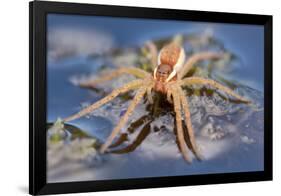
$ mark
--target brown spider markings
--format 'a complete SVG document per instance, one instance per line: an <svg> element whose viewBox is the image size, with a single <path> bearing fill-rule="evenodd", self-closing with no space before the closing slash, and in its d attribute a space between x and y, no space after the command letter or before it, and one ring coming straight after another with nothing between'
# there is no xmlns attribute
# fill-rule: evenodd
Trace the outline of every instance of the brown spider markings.
<svg viewBox="0 0 281 196"><path fill-rule="evenodd" d="M224 92L241 101L249 104L249 101L237 94L229 88L224 86L213 80L199 77L191 77L183 78L197 62L202 60L219 59L224 54L209 52L203 52L192 55L184 64L184 50L180 46L173 42L163 47L157 59L157 47L151 42L147 42L146 47L150 50L152 64L156 66L153 75L141 69L134 67L119 67L118 69L101 76L100 78L93 80L85 81L79 85L83 87L94 87L98 84L107 81L124 74L129 74L139 78L128 83L121 87L114 90L108 95L96 102L73 115L68 117L63 120L65 122L71 121L86 115L112 100L120 94L133 90L137 90L135 95L126 112L122 117L100 149L100 153L104 153L109 148L115 138L120 132L121 128L126 125L126 123L137 105L141 102L142 98L146 95L149 102L153 103L152 94L152 90L157 91L166 95L169 102L173 103L176 118L177 136L181 153L186 161L191 162L192 160L188 153L188 147L184 137L184 131L182 125L182 110L183 112L191 147L191 150L200 161L202 157L197 146L192 126L188 101L182 87L195 84L200 85L207 85Z"/></svg>

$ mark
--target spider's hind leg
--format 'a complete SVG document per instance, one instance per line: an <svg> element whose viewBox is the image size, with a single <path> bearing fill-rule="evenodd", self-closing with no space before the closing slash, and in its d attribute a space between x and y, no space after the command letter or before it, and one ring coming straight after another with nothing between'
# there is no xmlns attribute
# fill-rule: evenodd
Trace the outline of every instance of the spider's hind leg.
<svg viewBox="0 0 281 196"><path fill-rule="evenodd" d="M145 46L149 51L151 62L154 67L152 68L155 68L156 67L158 62L157 63L158 59L158 51L156 45L151 41L147 41L145 44Z"/></svg>

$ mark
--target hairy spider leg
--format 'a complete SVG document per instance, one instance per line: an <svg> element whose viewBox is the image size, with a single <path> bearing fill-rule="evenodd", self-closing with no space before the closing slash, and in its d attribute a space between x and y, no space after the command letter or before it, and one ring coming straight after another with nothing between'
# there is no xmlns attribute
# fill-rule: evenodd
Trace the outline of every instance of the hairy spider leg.
<svg viewBox="0 0 281 196"><path fill-rule="evenodd" d="M126 141L128 141L128 134L133 134L139 127L144 126L142 125L146 123L146 121L150 121L151 122L150 116L149 115L145 115L141 117L135 121L131 123L129 127L127 128L127 132L129 133L123 133L118 137L120 138L117 138L115 142L110 145L109 148L114 148L119 146L125 142Z"/></svg>
<svg viewBox="0 0 281 196"><path fill-rule="evenodd" d="M167 98L168 102L172 104L173 103L172 96L172 92L168 87L167 92Z"/></svg>
<svg viewBox="0 0 281 196"><path fill-rule="evenodd" d="M111 80L124 74L129 74L134 76L138 78L145 79L143 78L147 77L151 75L147 72L141 69L134 67L120 67L116 70L110 71L108 71L104 73L99 77L95 79L92 79L85 81L79 83L79 86L87 88L94 88L98 84Z"/></svg>
<svg viewBox="0 0 281 196"><path fill-rule="evenodd" d="M177 89L172 89L172 93L174 105L174 109L176 116L177 135L177 136L179 144L180 150L184 158L187 162L191 163L191 159L188 155L188 150L187 145L184 139L184 136L182 124L181 107L180 99L179 94L179 92L177 92Z"/></svg>
<svg viewBox="0 0 281 196"><path fill-rule="evenodd" d="M223 55L222 53L208 52L203 52L195 54L188 58L186 62L183 66L182 69L178 74L178 79L181 79L190 71L194 64L202 60L208 60L221 58Z"/></svg>
<svg viewBox="0 0 281 196"><path fill-rule="evenodd" d="M148 40L145 44L145 45L149 51L149 53L151 56L151 62L153 66L153 70L157 65L158 57L158 51L156 46L153 42L149 41Z"/></svg>
<svg viewBox="0 0 281 196"><path fill-rule="evenodd" d="M213 80L199 77L189 77L182 80L181 79L182 86L185 85L190 85L197 84L204 85L208 85L224 92L228 94L241 101L246 103L250 103L250 101L237 94L232 90L229 88L224 86L217 82Z"/></svg>
<svg viewBox="0 0 281 196"><path fill-rule="evenodd" d="M112 100L120 94L137 88L144 84L144 80L138 79L140 80L135 80L126 84L123 86L117 89L113 90L110 94L98 101L87 107L83 109L77 113L68 117L67 117L62 121L66 122L74 120L86 115L98 108Z"/></svg>
<svg viewBox="0 0 281 196"><path fill-rule="evenodd" d="M178 90L180 94L181 104L184 112L185 120L186 125L188 134L192 149L193 152L197 158L197 159L202 160L202 155L200 153L197 145L196 142L192 125L190 112L189 109L189 105L184 92L183 91L179 86L178 89Z"/></svg>
<svg viewBox="0 0 281 196"><path fill-rule="evenodd" d="M137 147L141 145L142 143L150 133L151 132L151 128L150 125L151 121L149 121L149 122L145 124L136 137L130 144L125 147L124 148L111 150L110 153L118 153L116 154L128 153L134 151Z"/></svg>
<svg viewBox="0 0 281 196"><path fill-rule="evenodd" d="M152 90L153 86L149 86L149 88L148 86L146 92L147 98L150 104L153 104Z"/></svg>
<svg viewBox="0 0 281 196"><path fill-rule="evenodd" d="M137 92L135 96L131 102L126 112L122 117L120 121L119 121L117 125L113 130L110 135L105 142L101 147L100 152L103 153L104 153L111 144L116 136L121 130L122 127L125 126L126 122L127 122L130 115L131 115L135 108L139 103L142 99L145 93L146 93L146 88L148 87L144 86L146 87L141 87Z"/></svg>

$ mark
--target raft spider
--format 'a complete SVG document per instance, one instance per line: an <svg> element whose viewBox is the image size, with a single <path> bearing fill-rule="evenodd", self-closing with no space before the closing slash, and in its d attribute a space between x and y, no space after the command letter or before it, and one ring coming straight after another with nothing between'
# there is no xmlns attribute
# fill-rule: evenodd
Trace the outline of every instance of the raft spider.
<svg viewBox="0 0 281 196"><path fill-rule="evenodd" d="M64 119L63 122L68 122L86 115L112 100L120 94L133 90L137 90L133 99L129 105L127 110L100 149L101 153L105 153L115 138L120 132L122 127L125 126L127 121L137 105L141 102L142 98L146 95L149 102L153 103L152 94L152 90L167 95L168 102L173 103L175 115L178 141L180 150L184 159L188 162L192 161L188 153L188 146L184 139L184 135L182 121L182 113L184 118L187 129L191 150L197 159L201 160L202 157L197 146L192 126L188 100L187 99L182 87L195 84L200 85L207 85L224 92L241 101L249 104L249 101L237 94L232 90L213 80L205 78L192 76L193 77L183 77L189 72L193 65L202 60L218 59L222 57L223 53L205 52L201 52L193 55L185 61L185 51L179 44L172 42L166 45L160 50L159 55L155 45L151 42L147 42L145 46L149 49L151 56L151 60L155 66L154 71L152 74L145 71L139 68L133 67L121 67L102 76L94 80L90 80L80 83L80 86L87 87L93 87L97 84L107 81L124 74L129 74L135 76L137 79L130 82L121 87L114 90L108 95L77 113Z"/></svg>

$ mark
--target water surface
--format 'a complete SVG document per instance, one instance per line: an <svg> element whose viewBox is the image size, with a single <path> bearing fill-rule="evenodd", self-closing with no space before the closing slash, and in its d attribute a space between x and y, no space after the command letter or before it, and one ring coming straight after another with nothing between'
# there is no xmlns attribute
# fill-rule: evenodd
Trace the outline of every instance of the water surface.
<svg viewBox="0 0 281 196"><path fill-rule="evenodd" d="M131 92L126 96L122 96L103 106L86 117L70 122L68 129L74 129L83 130L83 134L78 134L76 139L66 139L56 143L48 142L48 182L56 182L114 179L169 176L233 172L256 171L263 170L263 137L264 133L263 120L263 27L255 25L241 25L140 19L64 15L50 14L48 18L48 46L47 87L48 91L47 122L55 122L58 117L65 117L77 112L82 108L100 99L112 90L135 78L125 76L100 85L95 90L79 88L75 83L89 77L96 77L106 69L114 69L116 65L144 67L148 62L142 50L144 43L149 40L155 41L158 47L170 41L176 35L180 34L183 38L183 45L188 55L205 50L222 51L231 54L232 58L221 62L205 62L199 63L193 75L212 78L233 89L253 102L251 106L231 100L227 100L227 95L210 91L205 88L197 87L185 89L188 94L187 98L190 103L192 121L198 144L204 156L204 161L199 161L194 158L192 164L187 164L182 157L178 149L174 132L174 115L171 105L157 106L156 114L152 112L155 105L149 105L146 99L137 107L126 126L122 130L122 134L127 134L128 140L115 148L116 152L102 155L97 152L100 143L104 142L126 109L135 92ZM136 149L131 152L121 153L129 151L128 145Z"/></svg>

